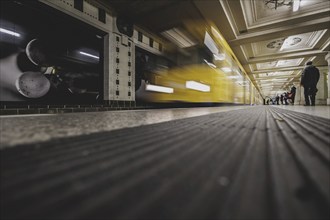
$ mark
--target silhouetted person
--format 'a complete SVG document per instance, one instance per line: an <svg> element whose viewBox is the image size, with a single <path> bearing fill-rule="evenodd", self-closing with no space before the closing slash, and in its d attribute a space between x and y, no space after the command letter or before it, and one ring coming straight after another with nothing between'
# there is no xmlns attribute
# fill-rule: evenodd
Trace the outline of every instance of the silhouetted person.
<svg viewBox="0 0 330 220"><path fill-rule="evenodd" d="M305 103L306 107L310 105L315 106L315 98L317 91L318 91L316 87L320 77L319 69L312 65L312 61L310 61L306 63L306 66L302 73L301 78L301 84L304 88Z"/></svg>
<svg viewBox="0 0 330 220"><path fill-rule="evenodd" d="M296 87L293 85L291 88L290 94L290 98L292 101L292 105L294 105L294 103L296 92Z"/></svg>
<svg viewBox="0 0 330 220"><path fill-rule="evenodd" d="M288 101L286 100L290 97L288 97L288 93L286 91L284 94L284 101L285 105L288 105Z"/></svg>
<svg viewBox="0 0 330 220"><path fill-rule="evenodd" d="M282 105L284 104L284 95L282 93L280 96L280 100Z"/></svg>
<svg viewBox="0 0 330 220"><path fill-rule="evenodd" d="M278 94L276 97L276 104L279 105L279 102L280 98Z"/></svg>

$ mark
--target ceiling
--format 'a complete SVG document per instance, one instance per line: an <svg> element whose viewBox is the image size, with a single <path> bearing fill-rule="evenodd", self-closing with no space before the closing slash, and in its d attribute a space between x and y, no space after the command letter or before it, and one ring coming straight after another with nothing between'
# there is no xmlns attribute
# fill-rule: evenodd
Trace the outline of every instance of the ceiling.
<svg viewBox="0 0 330 220"><path fill-rule="evenodd" d="M330 0L300 0L299 11L293 12L292 5L293 0L277 0L276 10L274 1L268 0L189 0L155 0L151 1L139 0L96 0L97 4L108 9L112 8L112 12L125 16L136 24L146 28L155 33L159 33L170 28L180 26L185 19L203 19L213 21L229 44L251 79L263 96L271 96L288 90L292 83L298 84L301 72L306 62L310 60L317 66L328 66L324 58L330 50Z"/></svg>

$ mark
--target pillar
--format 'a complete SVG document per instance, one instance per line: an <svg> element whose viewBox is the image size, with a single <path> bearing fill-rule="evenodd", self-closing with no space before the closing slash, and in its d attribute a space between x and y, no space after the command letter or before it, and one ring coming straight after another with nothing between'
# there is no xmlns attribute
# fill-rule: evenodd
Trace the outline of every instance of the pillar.
<svg viewBox="0 0 330 220"><path fill-rule="evenodd" d="M328 68L327 73L325 77L327 80L327 105L330 105L330 52L327 52L329 53L325 56L325 60L326 60L328 64Z"/></svg>
<svg viewBox="0 0 330 220"><path fill-rule="evenodd" d="M318 83L317 86L318 91L316 95L316 100L315 104L318 105L325 105L327 104L328 90L328 86L327 77L328 67L318 67L320 74L320 78Z"/></svg>
<svg viewBox="0 0 330 220"><path fill-rule="evenodd" d="M300 83L295 83L296 88L297 88L296 92L295 101L295 105L303 105L305 104L304 95L304 90L302 86L300 86Z"/></svg>

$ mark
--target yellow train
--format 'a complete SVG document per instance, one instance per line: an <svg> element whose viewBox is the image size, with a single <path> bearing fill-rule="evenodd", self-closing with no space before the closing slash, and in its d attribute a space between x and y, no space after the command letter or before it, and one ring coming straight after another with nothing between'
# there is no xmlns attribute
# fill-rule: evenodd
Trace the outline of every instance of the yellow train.
<svg viewBox="0 0 330 220"><path fill-rule="evenodd" d="M143 71L142 83L140 87L136 92L136 99L151 102L176 102L209 103L224 103L253 104L257 103L259 98L255 88L246 75L243 68L227 43L218 30L212 25L206 25L201 23L191 22L185 23L184 33L181 29L169 30L173 33L163 33L169 35L175 33L179 36L190 34L190 44L179 46L179 53L176 49L175 64L173 67L157 68L139 70L140 63L137 63L136 75L139 71ZM171 57L171 52L169 52L169 57Z"/></svg>

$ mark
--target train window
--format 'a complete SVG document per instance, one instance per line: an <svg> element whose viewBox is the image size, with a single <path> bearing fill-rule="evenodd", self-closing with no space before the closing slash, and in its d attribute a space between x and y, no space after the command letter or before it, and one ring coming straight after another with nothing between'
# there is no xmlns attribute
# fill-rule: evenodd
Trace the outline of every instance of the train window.
<svg viewBox="0 0 330 220"><path fill-rule="evenodd" d="M98 13L98 20L102 22L102 23L106 23L106 13L104 9L99 8Z"/></svg>
<svg viewBox="0 0 330 220"><path fill-rule="evenodd" d="M74 8L82 12L83 12L83 0L74 0Z"/></svg>
<svg viewBox="0 0 330 220"><path fill-rule="evenodd" d="M149 38L149 46L152 47L153 47L154 41L152 38Z"/></svg>
<svg viewBox="0 0 330 220"><path fill-rule="evenodd" d="M117 27L119 32L128 36L128 37L132 37L133 35L133 24L130 20L120 16L118 18L117 16L116 23Z"/></svg>
<svg viewBox="0 0 330 220"><path fill-rule="evenodd" d="M139 30L138 32L138 41L141 42L142 42L143 35Z"/></svg>
<svg viewBox="0 0 330 220"><path fill-rule="evenodd" d="M6 28L16 31L16 26L25 36L20 38L9 34L0 36L1 63L11 68L1 69L1 84L11 89L9 90L1 91L0 101L8 101L30 103L42 103L46 105L61 102L74 104L96 103L96 94L103 94L103 50L104 46L103 37L106 33L88 24L73 17L65 15L65 13L52 7L48 7L39 1L1 1L1 6L7 10L1 10L1 25L3 25L2 21L6 21ZM2 79L10 76L18 71L21 73L38 72L38 81L40 85L35 89L41 96L28 98L19 92L15 85L15 81L6 81L7 85L3 83ZM76 12L83 10L83 0L68 1L75 8ZM50 84L51 85L48 93L42 93L41 89ZM7 59L7 56L15 56L18 60ZM44 74L43 69L47 69L48 72Z"/></svg>

